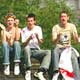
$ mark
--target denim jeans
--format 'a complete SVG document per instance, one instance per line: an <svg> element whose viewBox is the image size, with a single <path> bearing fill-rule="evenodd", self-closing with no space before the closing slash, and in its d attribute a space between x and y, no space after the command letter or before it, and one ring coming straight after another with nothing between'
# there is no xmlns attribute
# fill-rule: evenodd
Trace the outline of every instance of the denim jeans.
<svg viewBox="0 0 80 80"><path fill-rule="evenodd" d="M18 41L14 41L13 46L9 46L8 42L3 42L2 45L3 58L3 64L6 65L10 64L10 56L14 57L14 62L20 62L21 51L21 47L19 42Z"/></svg>
<svg viewBox="0 0 80 80"><path fill-rule="evenodd" d="M51 50L39 50L33 49L35 50L28 48L30 47L25 47L24 50L25 61L26 67L31 67L31 57L35 58L35 59L39 60L40 64L41 62L40 68L48 69L50 64L51 58Z"/></svg>
<svg viewBox="0 0 80 80"><path fill-rule="evenodd" d="M57 71L58 71L59 68L58 67L59 59L62 52L65 48L60 48L56 47L56 48L52 50L52 56L50 57L52 57L51 61L52 59L49 72L49 77L53 78L52 77L54 72ZM78 80L80 79L79 66L76 54L73 48L72 49L72 53L71 58L74 74L75 72L75 78ZM51 71L51 72L50 73L50 71Z"/></svg>

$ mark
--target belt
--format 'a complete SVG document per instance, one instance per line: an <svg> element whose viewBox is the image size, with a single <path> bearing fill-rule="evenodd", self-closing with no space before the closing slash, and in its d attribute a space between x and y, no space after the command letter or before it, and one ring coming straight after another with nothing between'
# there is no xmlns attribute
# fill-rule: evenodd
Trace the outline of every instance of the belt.
<svg viewBox="0 0 80 80"><path fill-rule="evenodd" d="M32 50L40 50L37 48L29 48Z"/></svg>

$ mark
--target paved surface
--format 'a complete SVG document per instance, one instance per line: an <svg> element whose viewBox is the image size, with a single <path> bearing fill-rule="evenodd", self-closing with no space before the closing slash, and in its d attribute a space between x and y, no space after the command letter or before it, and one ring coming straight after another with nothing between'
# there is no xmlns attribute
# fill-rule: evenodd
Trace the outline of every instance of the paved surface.
<svg viewBox="0 0 80 80"><path fill-rule="evenodd" d="M9 76L5 76L3 73L4 68L2 64L2 59L0 59L0 80L26 80L24 78L25 72L25 68L22 66L24 66L22 62L20 65L20 70L21 72L19 76L15 76L13 72L14 70L14 64L11 64L10 68L11 68L10 72L11 70L11 74ZM34 72L38 70L39 65L38 62L34 61L33 62L34 64L32 66L32 73L31 77L32 75L32 80L39 80L33 77ZM48 77L46 74L45 76L47 80L49 79L47 79Z"/></svg>
<svg viewBox="0 0 80 80"><path fill-rule="evenodd" d="M20 76L15 76L11 74L10 76L5 76L5 75L0 73L0 80L25 80L24 77L19 75Z"/></svg>
<svg viewBox="0 0 80 80"><path fill-rule="evenodd" d="M13 71L10 72L12 73L8 76L6 76L2 73L4 72L0 70L0 80L25 80L24 77L24 73L22 71L21 74L19 76L15 76L13 73ZM32 75L32 80L39 80L35 78L33 76L34 71L35 71L37 70L32 70L32 74L31 77ZM46 75L45 76L47 79Z"/></svg>

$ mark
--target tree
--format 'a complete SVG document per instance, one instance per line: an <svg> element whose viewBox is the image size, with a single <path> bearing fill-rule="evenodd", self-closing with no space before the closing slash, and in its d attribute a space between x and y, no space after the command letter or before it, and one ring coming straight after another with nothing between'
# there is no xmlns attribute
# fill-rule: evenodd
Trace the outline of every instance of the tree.
<svg viewBox="0 0 80 80"><path fill-rule="evenodd" d="M59 22L59 12L60 14L61 10L65 10L64 9L68 11L70 15L71 19L70 21L75 22L75 20L74 11L72 10L67 6L66 7L65 1L62 1L58 3L54 0L7 0L9 1L5 0L1 0L0 3L0 9L1 23L5 24L4 19L5 21L5 15L10 11L12 11L17 17L18 18L20 19L20 26L22 29L25 25L26 27L26 21L25 16L29 13L35 13L36 15L37 20L37 24L41 26L43 31L44 37L44 42L43 46L40 46L45 49L47 48L51 48L55 45L52 45L51 38L51 34L53 25Z"/></svg>

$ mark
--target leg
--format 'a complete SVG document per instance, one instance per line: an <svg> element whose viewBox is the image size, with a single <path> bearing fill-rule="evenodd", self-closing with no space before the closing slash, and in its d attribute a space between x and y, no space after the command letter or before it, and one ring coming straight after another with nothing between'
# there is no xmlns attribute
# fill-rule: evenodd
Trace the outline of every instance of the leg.
<svg viewBox="0 0 80 80"><path fill-rule="evenodd" d="M14 59L15 65L14 69L14 73L15 75L19 75L20 72L19 65L21 53L21 47L19 42L17 41L15 41L13 47L14 52L13 50L14 54L15 52Z"/></svg>
<svg viewBox="0 0 80 80"><path fill-rule="evenodd" d="M9 59L9 53L10 49L9 51L9 46L7 42L3 42L2 45L3 58L3 64L6 65L10 64Z"/></svg>
<svg viewBox="0 0 80 80"><path fill-rule="evenodd" d="M15 41L13 47L14 52L15 54L14 58L14 62L20 62L21 51L21 47L19 42L17 41Z"/></svg>
<svg viewBox="0 0 80 80"><path fill-rule="evenodd" d="M28 46L24 48L24 56L26 68L25 77L26 80L31 80L31 69L30 71L31 65L31 58L30 60L31 55L31 51L29 47Z"/></svg>
<svg viewBox="0 0 80 80"><path fill-rule="evenodd" d="M79 67L77 57L73 49L72 50L72 54L71 58L72 62L73 70L75 74L75 76L77 79L78 80L80 79Z"/></svg>
<svg viewBox="0 0 80 80"><path fill-rule="evenodd" d="M31 51L29 47L25 47L24 50L24 55L25 63L27 68L31 67L31 58L30 60L31 55Z"/></svg>
<svg viewBox="0 0 80 80"><path fill-rule="evenodd" d="M41 80L46 80L43 75L43 73L45 73L49 68L50 63L51 59L51 51L49 50L35 50L33 54L33 57L39 60L41 63L40 67L38 71L37 76L35 75L33 76L37 77Z"/></svg>
<svg viewBox="0 0 80 80"><path fill-rule="evenodd" d="M51 51L49 50L43 50L42 53L46 55L44 56L40 67L40 68L49 69L49 67L51 59Z"/></svg>
<svg viewBox="0 0 80 80"><path fill-rule="evenodd" d="M53 74L54 76L56 72L57 74L58 70L58 66L59 60L61 53L63 50L63 48L60 48L56 47L56 48L51 50L51 62L48 73L49 75L49 79L52 80Z"/></svg>
<svg viewBox="0 0 80 80"><path fill-rule="evenodd" d="M53 64L52 62L53 66L53 71L55 71L53 72L58 71L59 67L58 65L59 63L60 56L62 52L64 49L65 48L60 48L56 47L52 52L52 60Z"/></svg>
<svg viewBox="0 0 80 80"><path fill-rule="evenodd" d="M51 59L51 51L49 50L35 50L33 54L33 57L39 60L40 60L41 63L40 68L49 69L49 67Z"/></svg>
<svg viewBox="0 0 80 80"><path fill-rule="evenodd" d="M3 62L4 66L5 70L4 68L4 73L5 75L9 75L10 73L10 71L9 66L10 68L9 63L10 65L9 57L9 53L10 49L9 51L9 46L7 42L3 42L2 45L3 58Z"/></svg>
<svg viewBox="0 0 80 80"><path fill-rule="evenodd" d="M52 48L51 53L51 60L48 72L49 78L49 80L52 80L53 74L53 65L54 67L53 60L53 52L54 50Z"/></svg>

